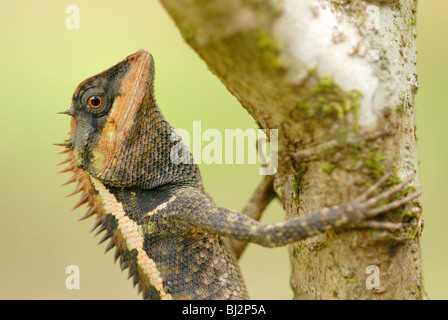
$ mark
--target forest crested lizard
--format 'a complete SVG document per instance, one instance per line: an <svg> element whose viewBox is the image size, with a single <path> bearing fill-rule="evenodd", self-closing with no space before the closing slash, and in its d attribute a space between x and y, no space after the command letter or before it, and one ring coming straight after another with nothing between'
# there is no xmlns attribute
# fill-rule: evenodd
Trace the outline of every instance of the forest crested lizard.
<svg viewBox="0 0 448 320"><path fill-rule="evenodd" d="M101 242L110 239L107 250L116 248L115 259L120 258L121 268L129 268L129 272L145 299L247 299L248 295L236 260L247 241L270 247L281 246L298 241L333 228L352 227L361 227L375 221L368 219L403 205L421 194L421 189L401 199L384 204L388 197L400 191L412 178L407 179L391 188L378 194L378 190L391 175L386 175L352 202L328 208L290 220L273 224L258 223L256 212L262 210L273 197L272 178L266 178L259 190L264 197L254 196L252 204L259 207L246 210L251 214L246 215L230 209L217 207L204 191L199 170L197 164L172 163L170 153L174 145L180 142L180 138L172 139L174 129L163 117L154 97L154 62L150 53L141 49L107 70L84 81L75 90L70 109L61 113L72 116L70 138L61 144L65 149L60 153L68 153L68 158L61 163L68 163L68 167L60 172L73 172L73 176L62 185L77 181L77 186L73 193L82 192L81 198L74 209L87 202L88 210L82 219L97 216L94 228L106 233Z"/></svg>

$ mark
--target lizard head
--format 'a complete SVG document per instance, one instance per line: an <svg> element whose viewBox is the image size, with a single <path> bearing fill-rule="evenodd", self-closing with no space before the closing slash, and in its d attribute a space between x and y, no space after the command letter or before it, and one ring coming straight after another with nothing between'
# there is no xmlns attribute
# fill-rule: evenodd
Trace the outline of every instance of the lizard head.
<svg viewBox="0 0 448 320"><path fill-rule="evenodd" d="M72 115L70 137L67 144L76 160L74 164L105 184L118 187L138 187L146 190L166 183L190 179L197 180L198 171L195 165L173 164L170 160L170 152L180 140L174 138L173 129L161 114L154 97L154 61L152 56L147 50L140 50L112 67L80 83L74 92L70 109L62 113Z"/></svg>

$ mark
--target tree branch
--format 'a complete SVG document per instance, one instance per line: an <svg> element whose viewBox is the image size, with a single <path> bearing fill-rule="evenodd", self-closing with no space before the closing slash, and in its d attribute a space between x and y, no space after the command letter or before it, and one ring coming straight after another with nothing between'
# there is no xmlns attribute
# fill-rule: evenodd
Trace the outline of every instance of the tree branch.
<svg viewBox="0 0 448 320"><path fill-rule="evenodd" d="M396 0L373 1L307 0L161 0L186 40L263 129L279 129L279 168L274 184L285 205L287 219L351 199L386 171L395 170L397 181L419 170L416 153L414 94L418 86L416 71L416 1ZM421 203L417 201L404 209L393 211L384 218L393 222L403 222L405 227L398 232L374 231L330 232L291 246L290 251L294 269L291 282L296 298L318 299L323 298L365 299L406 298L424 298L420 245L421 219ZM366 269L370 265L378 266L382 276L380 289L366 289ZM307 150L307 158L299 159L293 155L301 154L300 150ZM313 150L321 150L319 155L308 154ZM387 135L381 134L385 127L388 131Z"/></svg>

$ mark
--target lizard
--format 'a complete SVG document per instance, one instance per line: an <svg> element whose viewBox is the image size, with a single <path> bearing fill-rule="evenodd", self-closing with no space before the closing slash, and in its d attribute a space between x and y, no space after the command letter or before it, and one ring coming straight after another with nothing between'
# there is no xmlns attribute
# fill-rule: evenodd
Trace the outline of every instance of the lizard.
<svg viewBox="0 0 448 320"><path fill-rule="evenodd" d="M385 190L381 189L392 174L385 175L352 201L303 215L293 219L272 224L258 222L260 211L275 197L272 188L272 177L266 177L259 191L262 196L254 196L252 205L243 212L216 206L204 189L200 172L189 152L190 161L173 161L173 147L183 141L175 134L175 130L164 117L155 100L154 87L154 59L147 50L142 49L104 71L81 82L73 94L71 107L62 113L71 116L69 138L59 145L65 147L60 153L69 154L62 162L68 166L59 172L72 172L73 176L62 184L78 183L71 195L81 192L80 200L73 209L87 203L88 210L81 220L95 215L96 221L93 228L105 233L100 243L110 240L105 252L115 248L115 261L119 258L122 269L129 268L129 274L144 299L249 299L237 261L247 241L268 247L283 246L336 228L392 227L390 223L371 220L376 216L407 204L422 193L421 187L398 200L385 201L400 191L415 177L410 177Z"/></svg>

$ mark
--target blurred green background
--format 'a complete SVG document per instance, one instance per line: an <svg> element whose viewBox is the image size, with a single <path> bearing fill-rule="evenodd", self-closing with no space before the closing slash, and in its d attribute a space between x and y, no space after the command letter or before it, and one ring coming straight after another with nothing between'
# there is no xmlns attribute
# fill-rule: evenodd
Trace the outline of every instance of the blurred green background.
<svg viewBox="0 0 448 320"><path fill-rule="evenodd" d="M156 60L156 92L159 105L167 118L175 127L192 130L192 120L202 120L202 130L209 128L256 128L254 121L183 41L173 23L157 1L128 0L124 1L94 1L2 1L0 5L1 74L0 81L0 147L0 299L133 299L139 297L127 277L113 261L113 253L103 254L106 244L96 245L99 240L89 233L94 220L78 222L84 209L69 212L79 197L63 198L74 186L58 187L69 175L56 175L56 164L64 157L55 153L61 149L51 144L65 140L69 127L69 118L55 113L69 108L72 93L79 82L111 66L131 53L143 48L150 50ZM445 14L448 10L448 1L424 0L419 3L418 23L419 31L419 53L418 68L421 85L417 98L419 149L421 165L421 183L425 190L423 198L425 225L423 242L426 289L432 299L447 299L448 243L447 237L448 217L446 206L448 171L445 161L448 157L446 144L448 113L447 102L448 46L446 32L448 25ZM268 249L250 245L240 263L252 299L289 299L293 296L289 286L289 262L286 248ZM205 187L219 205L241 210L260 180L257 165L201 165ZM72 264L80 266L81 290L69 290L65 288L66 267ZM65 28L66 7L74 3L80 8L81 23L79 31ZM272 222L284 219L279 202L269 206L263 221Z"/></svg>

